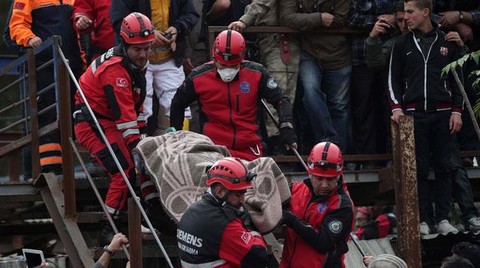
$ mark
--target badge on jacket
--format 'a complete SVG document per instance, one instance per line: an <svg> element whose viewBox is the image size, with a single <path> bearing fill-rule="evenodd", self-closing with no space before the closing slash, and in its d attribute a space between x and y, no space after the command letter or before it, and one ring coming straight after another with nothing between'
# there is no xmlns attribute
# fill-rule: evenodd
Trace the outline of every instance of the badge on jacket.
<svg viewBox="0 0 480 268"><path fill-rule="evenodd" d="M441 47L440 50L440 54L443 56L447 56L448 54L448 48L446 47Z"/></svg>
<svg viewBox="0 0 480 268"><path fill-rule="evenodd" d="M342 222L337 220L335 220L329 223L329 228L330 232L335 233L333 234L337 234L341 232L342 228Z"/></svg>
<svg viewBox="0 0 480 268"><path fill-rule="evenodd" d="M242 81L240 85L239 88L240 86L240 91L245 94L249 93L251 91L251 87L249 83L247 81L243 81L243 83Z"/></svg>
<svg viewBox="0 0 480 268"><path fill-rule="evenodd" d="M327 205L324 203L320 203L319 205L318 203L317 209L320 214L324 214L327 208Z"/></svg>
<svg viewBox="0 0 480 268"><path fill-rule="evenodd" d="M244 231L243 232L243 233L241 237L241 238L245 244L248 244L250 241L252 237L252 234L250 232Z"/></svg>
<svg viewBox="0 0 480 268"><path fill-rule="evenodd" d="M270 78L267 83L268 88L273 89L275 89L277 87L277 83L275 82L273 78Z"/></svg>
<svg viewBox="0 0 480 268"><path fill-rule="evenodd" d="M117 78L116 81L116 83L118 87L127 88L128 86L128 80L125 78Z"/></svg>

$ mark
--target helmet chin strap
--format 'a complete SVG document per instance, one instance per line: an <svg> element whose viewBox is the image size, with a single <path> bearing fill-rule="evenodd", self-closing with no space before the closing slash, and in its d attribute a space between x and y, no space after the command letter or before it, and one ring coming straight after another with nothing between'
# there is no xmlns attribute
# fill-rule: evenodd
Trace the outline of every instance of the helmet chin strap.
<svg viewBox="0 0 480 268"><path fill-rule="evenodd" d="M144 71L147 67L149 63L148 59L146 63L144 66L140 67L139 67L134 64L133 63L128 56L127 51L127 50L130 45L123 40L123 38L119 38L121 39L120 44L122 55L124 58L128 60L128 64L129 64L132 70L137 70Z"/></svg>
<svg viewBox="0 0 480 268"><path fill-rule="evenodd" d="M211 194L219 203L220 204L223 206L226 204L228 204L227 201L229 194L230 196L231 191L225 188L227 190L226 194L222 197L220 197L210 188L208 188L207 192Z"/></svg>

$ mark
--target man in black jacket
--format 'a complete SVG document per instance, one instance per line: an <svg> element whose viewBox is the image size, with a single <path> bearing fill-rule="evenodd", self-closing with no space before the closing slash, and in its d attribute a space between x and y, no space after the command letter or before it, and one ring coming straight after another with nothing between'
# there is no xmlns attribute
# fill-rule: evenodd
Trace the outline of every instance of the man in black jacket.
<svg viewBox="0 0 480 268"><path fill-rule="evenodd" d="M452 75L441 75L442 69L449 63L459 58L459 49L455 42L450 42L449 35L440 31L437 24L430 20L432 5L431 0L405 0L405 19L410 32L397 40L392 50L389 73L389 96L392 109L392 120L398 122L400 117L406 114L414 116L414 126L420 218L420 234L430 234L430 225L437 223L437 229L441 234L458 231L448 222L448 215L451 203L452 173L450 145L454 142L454 135L461 129L462 123L463 98ZM436 178L433 192L429 191L428 183L429 163L430 155L432 159ZM435 203L435 219L429 214L429 193Z"/></svg>

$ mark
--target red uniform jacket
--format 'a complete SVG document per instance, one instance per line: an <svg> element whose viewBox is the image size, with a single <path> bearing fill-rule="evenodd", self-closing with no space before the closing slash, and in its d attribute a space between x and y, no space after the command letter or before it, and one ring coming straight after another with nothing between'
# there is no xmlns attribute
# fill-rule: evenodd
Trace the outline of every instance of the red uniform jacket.
<svg viewBox="0 0 480 268"><path fill-rule="evenodd" d="M110 19L110 14L111 0L77 0L74 4L74 12L73 17L75 29L76 27L76 22L81 14L87 17L93 22L91 27L85 30L86 33L90 33L90 39L89 50L93 55L97 55L101 54L105 51L114 46L115 42L115 34Z"/></svg>
<svg viewBox="0 0 480 268"><path fill-rule="evenodd" d="M259 64L254 62L244 61L241 65L239 72L234 80L228 83L222 82L212 61L194 69L187 78L184 84L177 92L172 101L170 121L172 126L177 129L181 129L184 117L184 109L197 99L200 107L200 122L203 134L209 137L215 144L226 146L235 157L234 151L248 151L261 143L259 124L259 109L262 109L260 101L263 97L276 108L279 113L279 123L292 122L291 109L286 107L290 107L288 98L282 95L282 91L273 80L267 70Z"/></svg>
<svg viewBox="0 0 480 268"><path fill-rule="evenodd" d="M111 49L93 62L82 76L79 82L84 94L88 101L90 106L98 118L114 121L118 130L122 132L126 144L130 145L133 141L139 141L140 137L140 133L139 128L145 126L145 120L142 116L143 106L143 101L145 97L145 90L144 86L136 84L130 73L138 73L139 76L144 74L139 70L133 71L129 71L129 63L121 62L124 58L120 56L115 51L120 50L116 47ZM78 91L75 96L75 102L76 106L80 106L84 103Z"/></svg>
<svg viewBox="0 0 480 268"><path fill-rule="evenodd" d="M311 267L326 267L330 268L341 267L345 267L343 262L344 258L344 254L348 251L347 241L353 226L353 205L345 185L341 180L339 186L326 198L321 198L314 196L309 178L303 182L294 183L292 187L292 195L290 203L290 211L298 218L292 225L286 229L286 238L280 268L290 267L294 268Z"/></svg>

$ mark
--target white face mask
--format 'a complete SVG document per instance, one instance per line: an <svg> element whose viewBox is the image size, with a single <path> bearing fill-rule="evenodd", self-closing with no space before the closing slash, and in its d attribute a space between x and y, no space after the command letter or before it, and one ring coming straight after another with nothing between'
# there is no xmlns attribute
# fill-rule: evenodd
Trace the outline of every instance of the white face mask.
<svg viewBox="0 0 480 268"><path fill-rule="evenodd" d="M235 77L239 71L239 68L226 68L222 69L217 69L217 71L223 81L229 83L227 82L231 82Z"/></svg>

